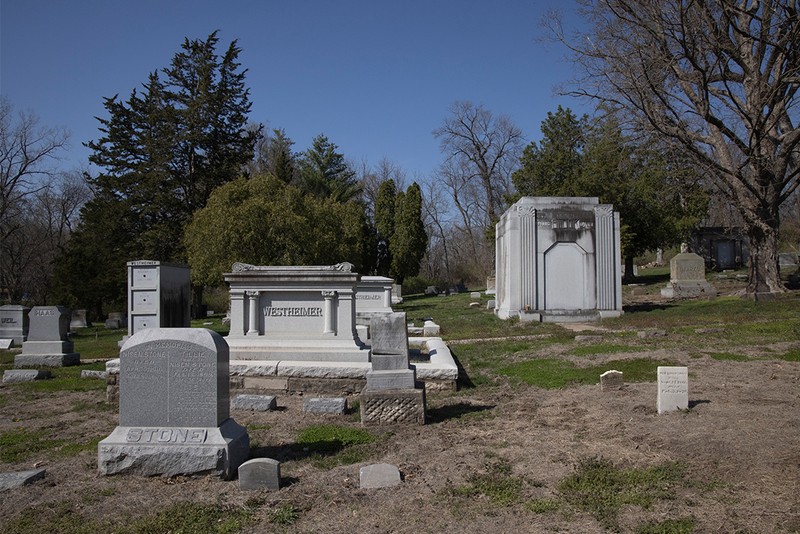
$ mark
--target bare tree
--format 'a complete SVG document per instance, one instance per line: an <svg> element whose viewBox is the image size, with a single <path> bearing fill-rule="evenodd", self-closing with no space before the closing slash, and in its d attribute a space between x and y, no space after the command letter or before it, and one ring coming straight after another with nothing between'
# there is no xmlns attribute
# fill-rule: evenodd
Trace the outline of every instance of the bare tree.
<svg viewBox="0 0 800 534"><path fill-rule="evenodd" d="M15 116L13 106L4 98L0 97L0 239L5 239L20 226L19 217L23 212L24 199L45 187L52 173L47 164L55 158L60 150L67 145L68 133L60 128L47 128L39 125L39 119L31 112L21 112Z"/></svg>
<svg viewBox="0 0 800 534"><path fill-rule="evenodd" d="M374 215L374 208L378 193L378 189L382 183L390 179L394 181L397 190L405 190L408 186L405 172L396 162L384 157L373 167L366 160L362 160L359 165L352 165L356 172L357 179L361 185L362 191L362 198L365 205L370 216Z"/></svg>
<svg viewBox="0 0 800 534"><path fill-rule="evenodd" d="M489 227L496 222L505 203L504 197L511 189L510 173L518 163L523 140L521 130L506 116L495 117L491 111L467 101L461 101L453 104L450 109L450 114L441 126L432 133L440 141L440 148L452 170L457 168L463 173L462 180L466 183L475 183L480 193L479 201L485 208L484 226Z"/></svg>
<svg viewBox="0 0 800 534"><path fill-rule="evenodd" d="M712 0L701 2L681 0L587 0L585 12L592 24L591 32L567 40L554 23L557 36L573 51L585 74L571 94L599 100L624 111L635 121L634 127L645 127L679 142L719 183L719 189L726 192L741 214L750 242L749 293L785 291L778 273L777 242L781 205L800 185L798 109L797 91L800 86L800 21L797 0Z"/></svg>

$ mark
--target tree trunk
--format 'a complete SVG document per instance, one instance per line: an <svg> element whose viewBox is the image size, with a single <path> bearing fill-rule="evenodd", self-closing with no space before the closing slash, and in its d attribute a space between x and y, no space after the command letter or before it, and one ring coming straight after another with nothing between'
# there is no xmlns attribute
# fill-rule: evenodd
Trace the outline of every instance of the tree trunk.
<svg viewBox="0 0 800 534"><path fill-rule="evenodd" d="M634 267L634 256L627 255L624 259L624 267L623 282L630 283L635 280Z"/></svg>
<svg viewBox="0 0 800 534"><path fill-rule="evenodd" d="M204 286L200 286L192 285L192 298L191 315L193 319L203 319L205 313L202 305L203 299Z"/></svg>
<svg viewBox="0 0 800 534"><path fill-rule="evenodd" d="M749 259L748 274L749 282L747 288L748 295L755 295L759 293L776 292L785 292L786 289L780 279L778 263L778 236L777 227L773 227L763 220L758 224L750 223L748 229L750 255Z"/></svg>

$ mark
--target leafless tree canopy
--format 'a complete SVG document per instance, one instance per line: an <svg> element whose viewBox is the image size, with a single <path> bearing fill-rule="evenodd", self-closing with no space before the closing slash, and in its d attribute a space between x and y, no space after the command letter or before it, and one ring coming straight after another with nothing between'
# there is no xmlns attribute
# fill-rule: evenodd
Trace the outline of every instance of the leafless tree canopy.
<svg viewBox="0 0 800 534"><path fill-rule="evenodd" d="M523 140L521 130L513 124L508 117L502 116L495 117L492 112L470 102L461 102L454 103L442 126L432 132L440 142L441 151L447 158L443 170L448 175L450 170L460 174L457 179L466 184L470 184L479 189L481 197L477 199L484 207L484 226L493 225L504 205L504 197L511 188L510 174L518 162Z"/></svg>
<svg viewBox="0 0 800 534"><path fill-rule="evenodd" d="M625 111L638 127L646 127L681 143L705 167L709 169L742 214L751 242L750 291L783 290L777 272L777 233L780 204L799 186L800 166L797 90L800 85L800 26L797 1L717 0L702 1L682 0L598 0L585 2L585 12L592 24L590 33L567 39L554 24L558 37L573 50L586 75L570 93L593 98Z"/></svg>

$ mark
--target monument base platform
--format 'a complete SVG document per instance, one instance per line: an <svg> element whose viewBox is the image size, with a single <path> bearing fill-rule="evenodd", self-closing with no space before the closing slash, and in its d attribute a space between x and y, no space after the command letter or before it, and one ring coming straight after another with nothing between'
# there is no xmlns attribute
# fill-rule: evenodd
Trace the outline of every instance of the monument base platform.
<svg viewBox="0 0 800 534"><path fill-rule="evenodd" d="M344 362L370 362L370 351L367 347L357 345L351 340L338 341L332 340L321 341L316 343L305 340L272 340L259 336L229 337L225 338L229 347L231 360L255 360L278 361L282 360L299 361Z"/></svg>
<svg viewBox="0 0 800 534"><path fill-rule="evenodd" d="M103 475L128 474L147 476L168 476L199 474L214 474L226 480L234 479L239 466L249 458L249 437L245 428L228 418L220 427L205 428L163 427L155 428L127 427L117 426L110 436L98 443L98 472Z"/></svg>
<svg viewBox="0 0 800 534"><path fill-rule="evenodd" d="M661 296L667 298L682 298L707 297L716 297L717 291L712 285L707 282L681 282L679 283L669 282L666 287L661 289Z"/></svg>

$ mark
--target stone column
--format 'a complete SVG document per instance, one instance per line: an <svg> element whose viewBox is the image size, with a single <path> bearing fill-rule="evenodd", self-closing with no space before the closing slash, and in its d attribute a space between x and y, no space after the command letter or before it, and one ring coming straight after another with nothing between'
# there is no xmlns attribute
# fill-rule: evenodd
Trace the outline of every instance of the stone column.
<svg viewBox="0 0 800 534"><path fill-rule="evenodd" d="M258 324L258 304L260 292L258 291L246 291L249 303L249 327L246 335L259 335Z"/></svg>
<svg viewBox="0 0 800 534"><path fill-rule="evenodd" d="M383 298L383 306L387 308L391 308L392 304L392 286L387 287L389 288L385 288Z"/></svg>
<svg viewBox="0 0 800 534"><path fill-rule="evenodd" d="M334 300L337 295L337 291L322 291L322 295L324 298L324 326L323 333L331 333L336 334L335 321L335 313Z"/></svg>
<svg viewBox="0 0 800 534"><path fill-rule="evenodd" d="M597 291L596 307L600 310L619 310L619 302L617 302L617 289L619 285L618 257L620 253L615 233L615 215L610 205L603 205L595 208L595 243Z"/></svg>

